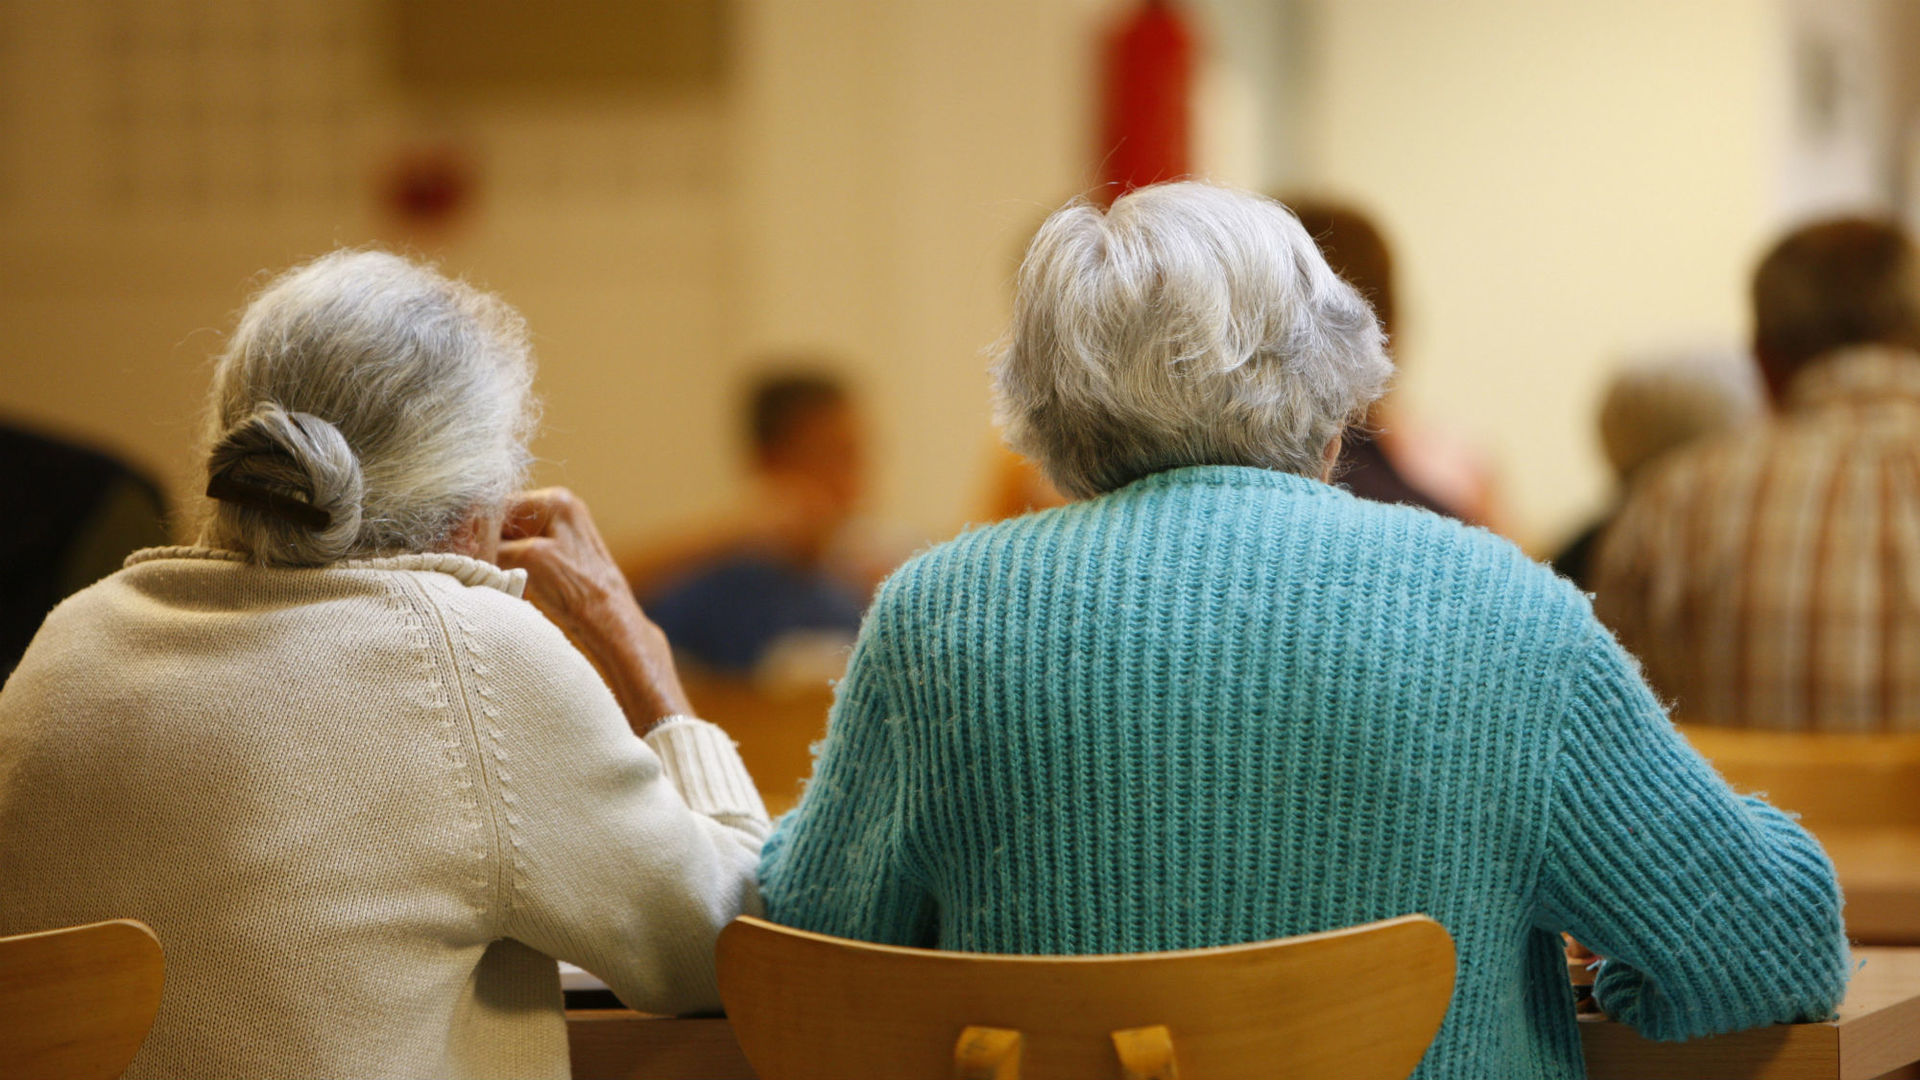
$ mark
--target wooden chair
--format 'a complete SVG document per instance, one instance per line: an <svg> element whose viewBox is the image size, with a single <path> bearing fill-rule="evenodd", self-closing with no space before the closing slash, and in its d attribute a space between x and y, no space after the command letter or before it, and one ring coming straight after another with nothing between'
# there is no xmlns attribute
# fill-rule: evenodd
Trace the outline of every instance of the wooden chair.
<svg viewBox="0 0 1920 1080"><path fill-rule="evenodd" d="M1133 1080L1403 1080L1417 1065L1447 1012L1455 971L1453 942L1438 922L1414 914L1364 926L1262 943L1178 952L1107 956L1041 957L953 953L852 942L741 917L722 932L718 947L720 990L741 1048L761 1080L835 1080L879 1075L894 1080L1086 1080L1102 1076Z"/></svg>
<svg viewBox="0 0 1920 1080"><path fill-rule="evenodd" d="M1773 804L1801 815L1801 823L1819 838L1835 865L1846 899L1845 915L1849 937L1861 944L1920 946L1920 734L1856 734L1821 732L1779 732L1681 724L1681 731L1738 791L1763 793Z"/></svg>
<svg viewBox="0 0 1920 1080"><path fill-rule="evenodd" d="M815 687L793 688L787 693L771 693L747 681L682 669L683 685L698 714L720 725L738 742L744 763L772 814L778 815L794 807L813 768L812 745L824 736L834 689L824 681Z"/></svg>
<svg viewBox="0 0 1920 1080"><path fill-rule="evenodd" d="M1765 792L1772 803L1798 813L1806 826L1817 834L1829 829L1896 827L1920 830L1920 734L1854 734L1819 732L1780 732L1682 724L1678 726L1689 742L1739 790Z"/></svg>
<svg viewBox="0 0 1920 1080"><path fill-rule="evenodd" d="M163 956L159 942L144 923L119 920L0 938L0 1076L22 1080L112 1080L123 1073L143 1043L159 1007L163 981Z"/></svg>

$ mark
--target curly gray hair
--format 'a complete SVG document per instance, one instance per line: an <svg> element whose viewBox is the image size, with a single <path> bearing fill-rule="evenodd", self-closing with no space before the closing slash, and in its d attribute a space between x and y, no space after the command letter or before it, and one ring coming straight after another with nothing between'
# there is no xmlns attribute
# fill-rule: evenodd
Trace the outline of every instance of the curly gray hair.
<svg viewBox="0 0 1920 1080"><path fill-rule="evenodd" d="M208 413L210 508L201 535L201 543L238 550L267 565L318 566L351 557L434 550L474 513L492 511L522 482L530 460L526 446L535 423L531 352L523 319L501 300L397 256L377 251L338 251L288 271L270 282L250 303L214 371Z"/></svg>
<svg viewBox="0 0 1920 1080"><path fill-rule="evenodd" d="M1392 374L1383 333L1367 301L1330 269L1313 241L1284 205L1251 193L1193 181L1144 187L1120 197L1106 213L1080 198L1049 216L1029 246L1018 276L1012 324L993 372L1000 419L1011 447L1037 461L1060 490L1081 497L1113 490L1147 474L1181 465L1236 464L1318 476L1328 444L1383 392Z"/></svg>

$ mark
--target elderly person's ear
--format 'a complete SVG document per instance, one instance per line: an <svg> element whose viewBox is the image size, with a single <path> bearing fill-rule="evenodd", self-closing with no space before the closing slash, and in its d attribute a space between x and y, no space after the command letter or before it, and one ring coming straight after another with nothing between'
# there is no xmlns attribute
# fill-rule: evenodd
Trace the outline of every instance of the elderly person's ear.
<svg viewBox="0 0 1920 1080"><path fill-rule="evenodd" d="M496 507L488 509L477 508L457 526L442 545L443 550L488 562L498 563L499 548L504 516L503 508Z"/></svg>
<svg viewBox="0 0 1920 1080"><path fill-rule="evenodd" d="M1323 482L1331 483L1335 468L1343 448L1343 434L1336 434L1328 443L1322 455L1322 468L1320 478Z"/></svg>

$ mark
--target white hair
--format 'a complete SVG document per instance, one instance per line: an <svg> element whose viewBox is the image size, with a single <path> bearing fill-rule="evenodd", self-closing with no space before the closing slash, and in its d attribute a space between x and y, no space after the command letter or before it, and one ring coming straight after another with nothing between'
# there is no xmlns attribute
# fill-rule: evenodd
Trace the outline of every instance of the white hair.
<svg viewBox="0 0 1920 1080"><path fill-rule="evenodd" d="M1600 408L1599 427L1603 448L1618 477L1628 482L1647 465L1682 446L1757 420L1763 413L1763 389L1758 369L1750 354L1731 352L1703 352L1691 354L1664 354L1638 358L1611 377Z"/></svg>
<svg viewBox="0 0 1920 1080"><path fill-rule="evenodd" d="M208 410L210 508L201 542L242 551L266 565L320 565L352 557L434 550L471 516L497 508L522 481L530 459L525 446L535 424L531 352L523 319L501 300L400 257L378 251L337 251L277 276L252 300L215 369Z"/></svg>
<svg viewBox="0 0 1920 1080"><path fill-rule="evenodd" d="M1081 198L1050 215L1032 240L1019 273L1011 328L993 370L1000 419L1011 447L1035 460L1061 490L1080 497L1110 491L1155 471L1183 465L1234 464L1318 476L1328 444L1382 393L1393 372L1381 329L1367 301L1330 269L1310 236L1283 205L1259 195L1204 183L1180 182L1142 188L1118 198L1106 213Z"/></svg>

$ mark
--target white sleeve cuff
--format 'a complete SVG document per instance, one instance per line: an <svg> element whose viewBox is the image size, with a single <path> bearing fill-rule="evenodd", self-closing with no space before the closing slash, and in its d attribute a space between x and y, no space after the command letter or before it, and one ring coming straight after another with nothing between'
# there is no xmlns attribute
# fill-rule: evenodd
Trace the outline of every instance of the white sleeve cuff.
<svg viewBox="0 0 1920 1080"><path fill-rule="evenodd" d="M757 827L762 836L771 828L766 808L731 738L718 726L694 717L676 714L660 721L645 735L645 740L659 757L666 775L694 811L738 826Z"/></svg>

